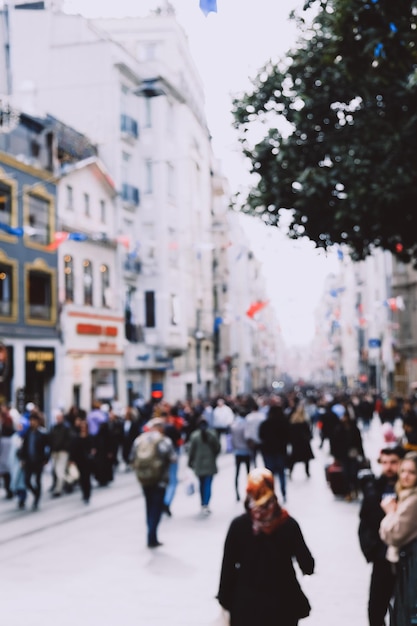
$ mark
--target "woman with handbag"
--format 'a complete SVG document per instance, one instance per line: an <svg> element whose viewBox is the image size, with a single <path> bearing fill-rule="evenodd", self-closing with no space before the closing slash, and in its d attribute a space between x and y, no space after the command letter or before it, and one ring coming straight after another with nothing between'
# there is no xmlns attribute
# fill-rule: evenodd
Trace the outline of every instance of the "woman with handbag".
<svg viewBox="0 0 417 626"><path fill-rule="evenodd" d="M257 623L266 626L297 626L299 619L309 616L311 607L298 582L293 563L295 558L303 574L311 575L314 570L314 560L305 542L299 524L279 504L274 491L274 475L266 468L256 468L249 473L245 506L246 512L232 521L225 542L218 595L218 600L221 606L230 613L230 626L252 626Z"/></svg>
<svg viewBox="0 0 417 626"><path fill-rule="evenodd" d="M417 590L415 581L417 576L417 452L407 452L400 464L396 489L397 497L386 497L381 502L381 506L385 513L380 525L380 537L388 545L386 557L392 564L396 574L396 581L394 595L394 608L391 622L392 626L410 626L417 623Z"/></svg>

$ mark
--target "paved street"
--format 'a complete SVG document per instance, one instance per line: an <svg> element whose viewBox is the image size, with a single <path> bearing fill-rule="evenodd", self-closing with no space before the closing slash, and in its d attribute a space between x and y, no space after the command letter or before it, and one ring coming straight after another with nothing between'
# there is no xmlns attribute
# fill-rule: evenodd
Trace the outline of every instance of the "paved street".
<svg viewBox="0 0 417 626"><path fill-rule="evenodd" d="M145 546L144 502L134 474L119 473L111 487L94 489L91 505L85 507L78 492L57 500L51 500L46 490L37 513L16 511L14 502L0 501L0 580L2 617L6 626L86 626L122 624L126 626L215 626L220 611L215 598L224 538L231 519L242 511L244 505L235 501L233 485L233 456L223 454L219 460L220 472L214 480L211 517L200 516L198 495L186 496L184 479L179 486L170 518L164 517L160 529L161 549L150 551ZM359 503L345 503L333 497L324 480L324 465L328 460L327 449L319 451L315 440L316 459L312 462L311 479L305 479L303 465L296 466L289 486L287 508L300 524L306 540L316 560L315 576L299 578L313 608L310 618L302 622L309 626L366 626L366 606L370 569L359 550L357 535ZM381 442L378 423L374 420L373 429L364 438L366 450L374 463ZM179 477L186 478L185 457ZM242 472L241 491L243 496L245 479ZM48 475L44 486L50 486Z"/></svg>

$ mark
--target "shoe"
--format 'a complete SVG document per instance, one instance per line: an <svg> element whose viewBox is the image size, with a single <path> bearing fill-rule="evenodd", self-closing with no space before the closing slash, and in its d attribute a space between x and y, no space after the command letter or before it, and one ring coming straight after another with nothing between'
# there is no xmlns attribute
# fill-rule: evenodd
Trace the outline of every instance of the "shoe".
<svg viewBox="0 0 417 626"><path fill-rule="evenodd" d="M57 498L61 497L61 493L56 492L52 494L52 498Z"/></svg>
<svg viewBox="0 0 417 626"><path fill-rule="evenodd" d="M18 509L21 510L25 509L25 502L21 501L18 504Z"/></svg>
<svg viewBox="0 0 417 626"><path fill-rule="evenodd" d="M172 515L169 505L164 504L163 509L163 513L167 514L170 518Z"/></svg>
<svg viewBox="0 0 417 626"><path fill-rule="evenodd" d="M210 514L211 512L208 506L209 505L206 505L202 507L202 511L203 515L207 515L206 516Z"/></svg>
<svg viewBox="0 0 417 626"><path fill-rule="evenodd" d="M148 548L152 548L151 549L159 547L163 545L161 542L157 541L155 542L149 542L148 544Z"/></svg>
<svg viewBox="0 0 417 626"><path fill-rule="evenodd" d="M35 511L39 510L38 509L38 503L36 502L34 502L32 506L32 510Z"/></svg>

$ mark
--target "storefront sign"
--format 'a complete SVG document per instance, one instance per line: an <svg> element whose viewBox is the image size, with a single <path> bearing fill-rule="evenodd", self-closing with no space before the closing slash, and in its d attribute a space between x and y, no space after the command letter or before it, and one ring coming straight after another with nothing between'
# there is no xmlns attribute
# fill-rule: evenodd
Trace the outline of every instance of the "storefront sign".
<svg viewBox="0 0 417 626"><path fill-rule="evenodd" d="M54 348L25 348L26 362L26 367L27 375L34 374L44 374L50 377L55 374L55 352Z"/></svg>

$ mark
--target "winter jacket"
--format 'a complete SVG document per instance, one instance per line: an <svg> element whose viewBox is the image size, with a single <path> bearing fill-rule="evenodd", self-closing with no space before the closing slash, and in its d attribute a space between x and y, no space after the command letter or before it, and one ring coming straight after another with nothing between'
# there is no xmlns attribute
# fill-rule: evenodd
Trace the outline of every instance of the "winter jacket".
<svg viewBox="0 0 417 626"><path fill-rule="evenodd" d="M272 533L268 535L261 532L257 536L253 533L251 517L246 513L234 519L231 524L225 542L218 596L219 603L231 614L231 626L276 626L280 624L295 623L296 618L307 615L308 602L301 589L297 579L293 563L295 558L303 574L311 575L314 570L314 560L305 542L298 524L291 516Z"/></svg>
<svg viewBox="0 0 417 626"><path fill-rule="evenodd" d="M191 434L190 441L188 465L192 468L197 476L211 476L217 473L217 468L216 459L220 451L220 443L216 433L212 430L208 428L204 430L198 429Z"/></svg>

